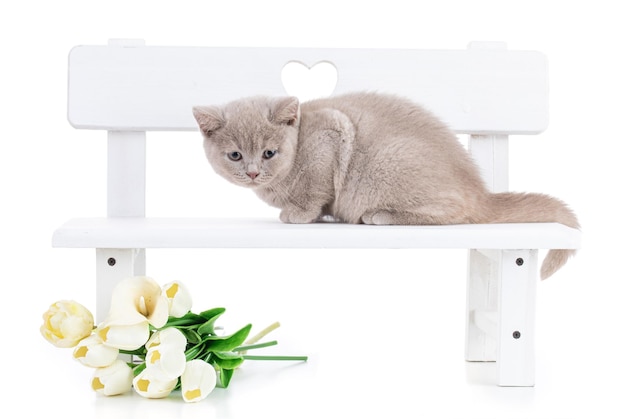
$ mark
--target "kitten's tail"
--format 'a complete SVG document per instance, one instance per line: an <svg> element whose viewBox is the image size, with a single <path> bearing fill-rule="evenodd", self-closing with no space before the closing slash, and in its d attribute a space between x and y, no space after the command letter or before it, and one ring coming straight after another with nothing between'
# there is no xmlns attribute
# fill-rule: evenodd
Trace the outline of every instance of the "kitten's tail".
<svg viewBox="0 0 626 419"><path fill-rule="evenodd" d="M499 223L557 222L573 228L579 229L580 225L574 213L565 203L558 199L544 194L528 193L507 193L492 194L490 198L493 217L490 222ZM540 275L542 280L547 278L561 268L576 251L572 249L551 249L542 263Z"/></svg>

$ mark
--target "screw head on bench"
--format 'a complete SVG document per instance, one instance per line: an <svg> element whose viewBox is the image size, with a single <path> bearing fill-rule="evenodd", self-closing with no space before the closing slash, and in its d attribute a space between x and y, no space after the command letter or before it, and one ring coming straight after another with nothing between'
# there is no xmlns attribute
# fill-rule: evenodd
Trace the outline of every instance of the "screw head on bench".
<svg viewBox="0 0 626 419"><path fill-rule="evenodd" d="M111 258L113 257L109 258L108 258L107 262L109 266L113 266L117 263L116 262L115 258Z"/></svg>
<svg viewBox="0 0 626 419"><path fill-rule="evenodd" d="M518 331L514 331L512 335L514 339L519 339L521 337L521 333Z"/></svg>
<svg viewBox="0 0 626 419"><path fill-rule="evenodd" d="M518 258L516 259L516 263L518 266L522 266L524 263L524 259L522 258Z"/></svg>

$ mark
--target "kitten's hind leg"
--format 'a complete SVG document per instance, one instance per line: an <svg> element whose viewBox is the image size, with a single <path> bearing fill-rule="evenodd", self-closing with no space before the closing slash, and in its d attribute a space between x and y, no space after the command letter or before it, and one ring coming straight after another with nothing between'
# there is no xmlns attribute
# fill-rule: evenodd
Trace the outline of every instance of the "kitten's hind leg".
<svg viewBox="0 0 626 419"><path fill-rule="evenodd" d="M452 224L463 223L459 220L452 220L451 217L447 216L436 215L431 213L421 213L405 211L401 211L382 209L367 210L361 217L361 219L364 224L378 225L433 225Z"/></svg>
<svg viewBox="0 0 626 419"><path fill-rule="evenodd" d="M377 225L398 225L407 224L406 220L407 221L409 213L405 212L391 211L389 210L376 209L367 211L362 215L361 219L364 224Z"/></svg>

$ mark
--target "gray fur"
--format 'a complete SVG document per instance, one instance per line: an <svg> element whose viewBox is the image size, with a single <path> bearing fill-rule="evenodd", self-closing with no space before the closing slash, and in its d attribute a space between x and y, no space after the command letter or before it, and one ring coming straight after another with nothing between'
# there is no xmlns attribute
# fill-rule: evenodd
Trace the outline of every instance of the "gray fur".
<svg viewBox="0 0 626 419"><path fill-rule="evenodd" d="M294 97L275 98L253 97L232 102L221 107L194 106L193 112L204 138L205 155L216 172L233 183L250 188L267 203L281 209L280 218L285 223L310 223L330 215L337 221L349 223L415 225L524 222L558 222L579 229L575 215L559 200L542 194L490 193L481 178L477 166L452 132L439 119L423 108L400 97L371 93L353 93L299 104ZM541 276L545 279L561 267L575 251L569 250L551 250L542 265ZM227 155L237 151L241 159L234 161ZM265 151L276 152L272 157L264 156Z"/></svg>

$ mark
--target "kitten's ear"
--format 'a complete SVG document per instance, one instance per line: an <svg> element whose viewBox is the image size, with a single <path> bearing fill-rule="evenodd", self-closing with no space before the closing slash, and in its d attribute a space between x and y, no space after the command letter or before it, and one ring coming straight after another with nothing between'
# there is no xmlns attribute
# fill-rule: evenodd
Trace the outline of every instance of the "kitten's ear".
<svg viewBox="0 0 626 419"><path fill-rule="evenodd" d="M286 97L276 100L270 116L270 121L279 124L294 125L299 118L300 112L299 100L295 97Z"/></svg>
<svg viewBox="0 0 626 419"><path fill-rule="evenodd" d="M205 135L210 136L215 131L219 129L225 125L225 120L220 108L211 106L194 106L192 110L195 118L201 130Z"/></svg>

